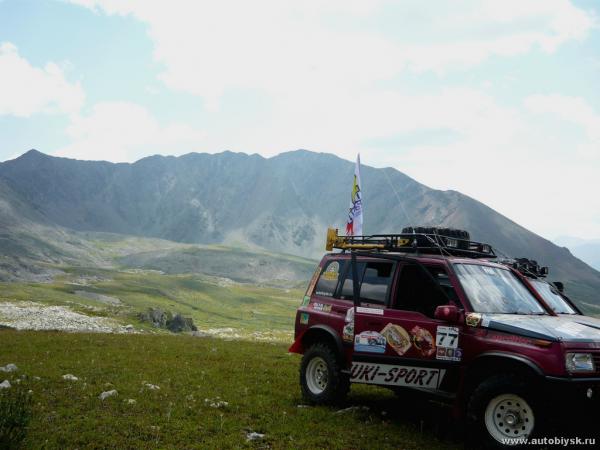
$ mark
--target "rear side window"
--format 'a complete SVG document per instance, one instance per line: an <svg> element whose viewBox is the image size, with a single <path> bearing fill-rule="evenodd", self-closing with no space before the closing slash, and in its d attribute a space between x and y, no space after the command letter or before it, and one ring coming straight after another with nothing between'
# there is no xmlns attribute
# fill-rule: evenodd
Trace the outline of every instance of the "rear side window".
<svg viewBox="0 0 600 450"><path fill-rule="evenodd" d="M352 267L350 263L348 266L347 272L345 275L340 297L345 300L353 300L353 276ZM365 269L365 262L357 262L356 264L359 283L359 286L362 281Z"/></svg>
<svg viewBox="0 0 600 450"><path fill-rule="evenodd" d="M367 303L385 304L390 288L394 264L389 262L358 262L357 267L358 279L360 287L360 300ZM349 265L347 272L342 288L341 295L342 299L350 300L353 299L353 281L351 268Z"/></svg>
<svg viewBox="0 0 600 450"><path fill-rule="evenodd" d="M373 303L385 304L391 282L393 264L376 262L377 263L367 263L361 286L360 295L361 300L366 302Z"/></svg>
<svg viewBox="0 0 600 450"><path fill-rule="evenodd" d="M315 294L321 296L333 297L337 289L338 284L343 263L343 261L332 260L328 262L324 267L315 289Z"/></svg>

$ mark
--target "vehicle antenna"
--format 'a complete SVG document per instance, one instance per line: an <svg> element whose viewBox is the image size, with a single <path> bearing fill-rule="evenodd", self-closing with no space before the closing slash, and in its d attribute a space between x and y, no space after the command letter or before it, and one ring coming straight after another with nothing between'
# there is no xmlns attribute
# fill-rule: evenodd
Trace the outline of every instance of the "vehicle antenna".
<svg viewBox="0 0 600 450"><path fill-rule="evenodd" d="M409 225L410 220L408 215L403 205L399 195L391 181L388 174L386 169L384 167L383 172L387 181L395 195L398 201L400 207L406 219L407 226L408 225Z"/></svg>

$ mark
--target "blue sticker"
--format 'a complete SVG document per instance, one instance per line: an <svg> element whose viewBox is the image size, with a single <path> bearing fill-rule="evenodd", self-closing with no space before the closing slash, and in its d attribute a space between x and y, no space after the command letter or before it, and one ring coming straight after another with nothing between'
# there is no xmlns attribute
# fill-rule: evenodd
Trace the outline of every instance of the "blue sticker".
<svg viewBox="0 0 600 450"><path fill-rule="evenodd" d="M300 323L303 324L308 324L309 320L309 314L307 313L301 313L300 319Z"/></svg>
<svg viewBox="0 0 600 450"><path fill-rule="evenodd" d="M354 343L354 350L358 352L371 353L385 353L386 347L387 342L385 337L379 333L374 331L364 331L359 334L355 336Z"/></svg>

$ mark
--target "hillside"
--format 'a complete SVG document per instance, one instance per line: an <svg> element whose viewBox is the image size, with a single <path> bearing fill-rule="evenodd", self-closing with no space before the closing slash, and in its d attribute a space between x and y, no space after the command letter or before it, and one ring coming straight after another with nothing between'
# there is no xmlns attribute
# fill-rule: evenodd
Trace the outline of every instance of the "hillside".
<svg viewBox="0 0 600 450"><path fill-rule="evenodd" d="M5 187L1 195L24 221L52 229L75 230L81 232L105 232L155 238L182 243L241 245L315 258L322 254L326 226L343 226L348 198L348 186L354 164L331 155L299 150L270 158L229 152L212 155L194 153L178 157L151 156L131 164L83 161L52 157L33 150L16 159L0 164L0 181ZM377 233L397 231L406 224L440 225L468 229L474 239L488 241L505 255L531 257L551 267L551 279L565 281L570 294L589 310L597 308L600 301L596 294L600 288L600 273L574 257L570 252L532 233L481 203L457 192L433 190L393 169L376 169L364 165L362 174L365 208L365 231ZM141 256L124 260L135 265L152 267L156 259ZM404 214L393 191L397 191L408 217ZM9 231L3 226L2 232L9 236L15 231Z"/></svg>
<svg viewBox="0 0 600 450"><path fill-rule="evenodd" d="M0 282L5 281L23 280L28 281L47 281L60 272L53 266L65 264L91 265L101 267L107 264L106 259L85 239L69 230L56 226L46 224L43 216L23 198L0 180Z"/></svg>

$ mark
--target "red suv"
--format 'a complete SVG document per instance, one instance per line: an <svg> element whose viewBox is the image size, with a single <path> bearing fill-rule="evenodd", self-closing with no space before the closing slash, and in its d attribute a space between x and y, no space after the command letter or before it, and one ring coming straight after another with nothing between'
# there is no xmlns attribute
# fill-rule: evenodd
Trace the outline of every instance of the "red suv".
<svg viewBox="0 0 600 450"><path fill-rule="evenodd" d="M525 440L540 436L551 415L555 416L566 402L594 403L600 392L600 320L578 315L558 314L541 301L514 269L492 261L496 256L489 245L471 241L465 231L411 228L400 234L353 238L338 236L336 230L328 230L327 250L342 249L342 253L329 253L324 256L311 280L302 304L297 311L294 342L289 351L303 354L300 372L300 383L304 400L317 404L331 404L343 400L352 382L385 386L401 393L409 389L431 394L452 403L454 417L467 419L471 435L492 447L509 447L523 444Z"/></svg>

